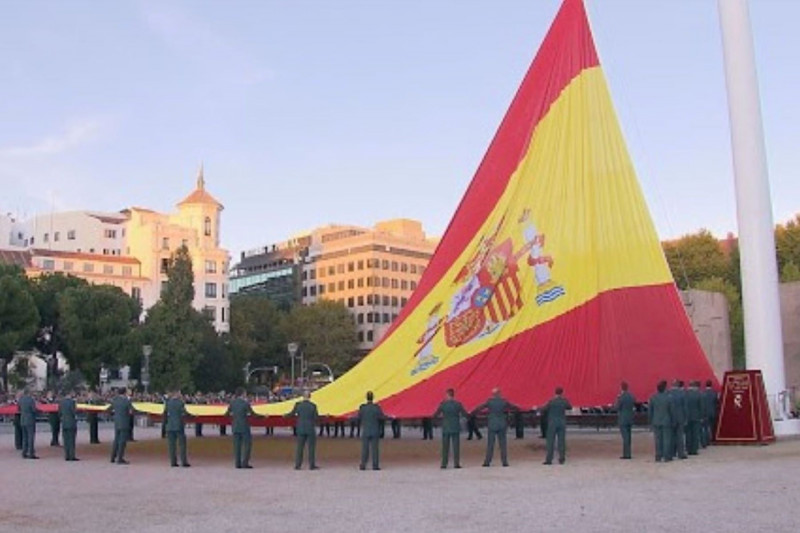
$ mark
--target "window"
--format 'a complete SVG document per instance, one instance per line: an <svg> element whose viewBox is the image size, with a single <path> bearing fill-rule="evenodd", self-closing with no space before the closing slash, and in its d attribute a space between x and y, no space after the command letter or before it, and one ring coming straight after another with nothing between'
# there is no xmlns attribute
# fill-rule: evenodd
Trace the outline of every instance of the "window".
<svg viewBox="0 0 800 533"><path fill-rule="evenodd" d="M357 316L357 323L359 324L363 324L364 322L364 313L358 313Z"/></svg>
<svg viewBox="0 0 800 533"><path fill-rule="evenodd" d="M301 275L301 279L304 281L306 281L308 278L308 272L304 270Z"/></svg>
<svg viewBox="0 0 800 533"><path fill-rule="evenodd" d="M131 290L131 297L136 300L140 302L141 302L141 289L138 287L133 287Z"/></svg>
<svg viewBox="0 0 800 533"><path fill-rule="evenodd" d="M372 287L373 285L373 279L372 277L368 277L366 280L366 286L368 287Z"/></svg>
<svg viewBox="0 0 800 533"><path fill-rule="evenodd" d="M169 259L167 258L162 258L160 262L160 273L165 274L168 272L169 264Z"/></svg>
<svg viewBox="0 0 800 533"><path fill-rule="evenodd" d="M112 275L114 274L114 270L113 265L104 265L103 268L103 273L107 275Z"/></svg>
<svg viewBox="0 0 800 533"><path fill-rule="evenodd" d="M331 293L335 292L336 290L336 284L334 283L329 283L328 286L328 292Z"/></svg>
<svg viewBox="0 0 800 533"><path fill-rule="evenodd" d="M325 286L326 285L322 284L318 286L318 292L320 296L324 294L325 292Z"/></svg>
<svg viewBox="0 0 800 533"><path fill-rule="evenodd" d="M382 260L381 265L382 269L385 270L389 270L389 261L387 260Z"/></svg>
<svg viewBox="0 0 800 533"><path fill-rule="evenodd" d="M397 279L393 278L391 280L391 288L394 289L398 289L399 287L399 283Z"/></svg>
<svg viewBox="0 0 800 533"><path fill-rule="evenodd" d="M353 297L349 297L347 301L347 307L352 308L355 306L355 301Z"/></svg>
<svg viewBox="0 0 800 533"><path fill-rule="evenodd" d="M417 269L416 265L412 264L411 264L409 268L410 268L410 272L411 274L415 274L417 273Z"/></svg>
<svg viewBox="0 0 800 533"><path fill-rule="evenodd" d="M355 268L355 266L354 262L349 262L348 265L348 272L354 272Z"/></svg>
<svg viewBox="0 0 800 533"><path fill-rule="evenodd" d="M383 320L383 323L387 324L390 323L389 315L388 313L384 313L382 316Z"/></svg>
<svg viewBox="0 0 800 533"><path fill-rule="evenodd" d="M55 261L52 259L44 259L42 263L42 268L45 270L54 270L55 266Z"/></svg>
<svg viewBox="0 0 800 533"><path fill-rule="evenodd" d="M363 260L359 260L357 263L357 270L363 270L364 268L364 262Z"/></svg>
<svg viewBox="0 0 800 533"><path fill-rule="evenodd" d="M383 296L382 297L382 305L385 306L389 306L390 304L390 300L389 296L385 295Z"/></svg>
<svg viewBox="0 0 800 533"><path fill-rule="evenodd" d="M204 235L207 236L211 236L212 232L212 226L210 217L205 217L204 224Z"/></svg>
<svg viewBox="0 0 800 533"><path fill-rule="evenodd" d="M307 287L303 287L301 291L301 296L303 297L307 297L308 295L308 291Z"/></svg>
<svg viewBox="0 0 800 533"><path fill-rule="evenodd" d="M357 299L358 304L359 306L363 306L364 304L364 297L363 295L359 295Z"/></svg>
<svg viewBox="0 0 800 533"><path fill-rule="evenodd" d="M116 230L110 229L105 229L104 232L104 236L107 238L115 239L116 237Z"/></svg>
<svg viewBox="0 0 800 533"><path fill-rule="evenodd" d="M385 277L383 277L381 281L382 281L382 287L387 288L390 286L389 278Z"/></svg>
<svg viewBox="0 0 800 533"><path fill-rule="evenodd" d="M317 289L316 285L313 285L309 287L309 294L311 297L315 297L317 293Z"/></svg>
<svg viewBox="0 0 800 533"><path fill-rule="evenodd" d="M343 280L338 282L337 289L340 291L344 291L345 289L345 283Z"/></svg>
<svg viewBox="0 0 800 533"><path fill-rule="evenodd" d="M347 283L348 289L354 289L355 287L355 280L353 279L349 279Z"/></svg>
<svg viewBox="0 0 800 533"><path fill-rule="evenodd" d="M367 324L368 323L372 323L373 321L373 313L369 312L366 315Z"/></svg>
<svg viewBox="0 0 800 533"><path fill-rule="evenodd" d="M399 267L398 262L394 261L391 264L391 269L393 272L397 272Z"/></svg>
<svg viewBox="0 0 800 533"><path fill-rule="evenodd" d="M210 298L216 298L217 296L217 284L215 283L205 283L205 297Z"/></svg>
<svg viewBox="0 0 800 533"><path fill-rule="evenodd" d="M321 278L325 277L326 273L326 271L324 267L320 267L319 270L319 278Z"/></svg>
<svg viewBox="0 0 800 533"><path fill-rule="evenodd" d="M335 275L335 267L332 265L328 267L328 275Z"/></svg>
<svg viewBox="0 0 800 533"><path fill-rule="evenodd" d="M366 299L367 305L372 305L373 303L373 295L369 294Z"/></svg>
<svg viewBox="0 0 800 533"><path fill-rule="evenodd" d="M309 276L308 276L310 280L315 280L316 278L316 269L313 269L313 268L308 271L309 272Z"/></svg>
<svg viewBox="0 0 800 533"><path fill-rule="evenodd" d="M367 342L373 342L374 336L373 331L370 330L366 332L366 336Z"/></svg>
<svg viewBox="0 0 800 533"><path fill-rule="evenodd" d="M408 264L406 263L401 263L400 267L400 271L404 273L407 272L408 272Z"/></svg>
<svg viewBox="0 0 800 533"><path fill-rule="evenodd" d="M162 250L169 250L169 238L165 237L163 238L162 239L162 247L161 245Z"/></svg>
<svg viewBox="0 0 800 533"><path fill-rule="evenodd" d="M398 314L393 314L392 313L391 318L392 323L397 320L398 316Z"/></svg>
<svg viewBox="0 0 800 533"><path fill-rule="evenodd" d="M400 286L401 284L401 290L408 290L408 281L406 280L401 280Z"/></svg>
<svg viewBox="0 0 800 533"><path fill-rule="evenodd" d="M397 307L398 305L398 299L396 296L392 296L391 299L391 306L393 307Z"/></svg>
<svg viewBox="0 0 800 533"><path fill-rule="evenodd" d="M58 242L60 239L60 232L56 231L55 233L54 231L54 242Z"/></svg>
<svg viewBox="0 0 800 533"><path fill-rule="evenodd" d="M414 281L410 281L410 288L411 290L415 290L417 287L417 283Z"/></svg>
<svg viewBox="0 0 800 533"><path fill-rule="evenodd" d="M74 230L69 230L67 233L67 239L70 240L75 240L76 238L76 231Z"/></svg>
<svg viewBox="0 0 800 533"><path fill-rule="evenodd" d="M217 265L216 261L212 260L206 260L205 263L205 273L216 273L217 271Z"/></svg>
<svg viewBox="0 0 800 533"><path fill-rule="evenodd" d="M408 301L408 299L404 297L400 300L401 307L405 307Z"/></svg>
<svg viewBox="0 0 800 533"><path fill-rule="evenodd" d="M204 314L212 321L216 321L216 307L212 306L206 306L203 310Z"/></svg>
<svg viewBox="0 0 800 533"><path fill-rule="evenodd" d="M363 288L364 286L364 278L358 278L357 283L357 287L359 288Z"/></svg>
<svg viewBox="0 0 800 533"><path fill-rule="evenodd" d="M364 339L364 332L362 331L358 331L357 335L359 344L360 343L363 343Z"/></svg>
<svg viewBox="0 0 800 533"><path fill-rule="evenodd" d="M132 276L132 267L128 266L123 266L122 269L122 275L128 277Z"/></svg>
<svg viewBox="0 0 800 533"><path fill-rule="evenodd" d="M35 241L35 237L33 236L31 236L30 241L31 246L33 246Z"/></svg>
<svg viewBox="0 0 800 533"><path fill-rule="evenodd" d="M43 236L43 242L45 242L45 243L49 242L49 233L44 233Z"/></svg>
<svg viewBox="0 0 800 533"><path fill-rule="evenodd" d="M94 272L94 265L91 263L84 263L83 266L83 272L90 273Z"/></svg>
<svg viewBox="0 0 800 533"><path fill-rule="evenodd" d="M345 271L345 265L342 263L341 263L336 266L336 272L340 274L343 274Z"/></svg>
<svg viewBox="0 0 800 533"><path fill-rule="evenodd" d="M74 266L73 262L69 261L65 261L63 265L64 272L65 271L72 271L74 267Z"/></svg>
<svg viewBox="0 0 800 533"><path fill-rule="evenodd" d="M221 312L221 322L224 323L226 322L226 309L227 308L224 307L220 308Z"/></svg>

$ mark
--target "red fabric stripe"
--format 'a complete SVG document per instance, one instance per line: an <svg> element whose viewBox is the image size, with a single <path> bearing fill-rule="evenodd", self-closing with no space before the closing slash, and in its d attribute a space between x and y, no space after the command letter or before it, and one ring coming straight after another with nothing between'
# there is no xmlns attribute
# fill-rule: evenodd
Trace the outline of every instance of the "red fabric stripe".
<svg viewBox="0 0 800 533"><path fill-rule="evenodd" d="M510 401L526 409L543 404L551 397L556 386L563 386L567 397L577 406L598 406L613 403L618 393L619 381L626 380L637 400L644 401L651 395L660 379L713 380L717 384L712 370L695 337L673 283L609 291L571 311L432 376L427 380L380 402L386 412L399 417L429 416L436 408L448 387L455 387L458 399L469 409L486 400L494 386L502 384L502 393Z"/></svg>
<svg viewBox="0 0 800 533"><path fill-rule="evenodd" d="M509 179L526 152L533 131L563 90L582 70L600 65L582 0L565 0L521 84L481 163L439 244L436 251L409 302L384 338L405 319L436 284L460 255L494 208L507 185Z"/></svg>

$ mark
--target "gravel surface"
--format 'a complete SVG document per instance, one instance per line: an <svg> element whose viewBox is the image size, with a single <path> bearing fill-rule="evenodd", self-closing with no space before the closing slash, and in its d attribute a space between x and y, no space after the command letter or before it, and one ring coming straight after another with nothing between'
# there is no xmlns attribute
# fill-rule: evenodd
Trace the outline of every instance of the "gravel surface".
<svg viewBox="0 0 800 533"><path fill-rule="evenodd" d="M157 428L136 428L137 440L128 447L128 467L108 462L111 433L105 427L101 433L102 445L88 446L85 430L78 438L78 463L63 462L62 449L49 447L49 433L42 431L37 436L38 461L22 460L13 447L13 435L0 431L0 532L133 532L322 531L329 532L460 531L605 531L614 532L701 531L705 532L800 531L800 440L785 440L766 447L713 447L688 460L659 465L653 461L651 434L642 431L634 434L634 461L619 461L619 438L615 431L569 430L567 465L543 466L543 442L528 431L524 440L509 440L511 468L500 468L498 456L491 468L480 468L485 441L462 441L463 470L438 469L439 440L421 441L418 430L405 430L403 439L382 442L382 471L357 471L359 444L355 439L318 439L319 472L292 470L293 439L284 432L268 438L254 431L253 470L236 470L232 466L230 437L218 437L211 426L203 439L189 438L190 469L168 467L165 442L159 439Z"/></svg>

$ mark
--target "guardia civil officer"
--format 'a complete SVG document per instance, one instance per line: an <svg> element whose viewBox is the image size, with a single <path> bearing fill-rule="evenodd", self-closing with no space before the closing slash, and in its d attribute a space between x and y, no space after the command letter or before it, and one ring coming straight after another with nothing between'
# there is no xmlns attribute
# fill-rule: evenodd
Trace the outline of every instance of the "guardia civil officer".
<svg viewBox="0 0 800 533"><path fill-rule="evenodd" d="M246 397L246 393L244 387L239 387L236 391L237 397L231 401L226 412L226 416L231 416L232 422L235 467L238 469L250 469L254 468L250 464L250 459L252 443L252 436L250 426L249 416L257 416Z"/></svg>
<svg viewBox="0 0 800 533"><path fill-rule="evenodd" d="M563 397L563 388L559 386L555 390L555 395L548 403L546 408L548 413L548 424L546 444L546 457L544 464L548 465L552 464L556 439L558 443L559 464L564 464L566 457L566 412L572 409L572 405L567 399Z"/></svg>
<svg viewBox="0 0 800 533"><path fill-rule="evenodd" d="M671 458L677 457L682 460L687 458L686 449L687 438L686 436L687 418L687 399L682 380L675 380L672 387L668 393L670 401L670 412L672 428L671 438L669 452Z"/></svg>
<svg viewBox="0 0 800 533"><path fill-rule="evenodd" d="M379 443L381 422L385 420L386 416L379 405L373 402L374 396L372 391L368 391L366 395L366 402L359 407L358 418L361 436L361 458L359 467L361 471L366 469L366 464L371 454L372 460L372 470L380 470Z"/></svg>
<svg viewBox="0 0 800 533"><path fill-rule="evenodd" d="M487 442L487 448L485 460L482 466L489 467L493 458L495 438L499 441L500 450L502 465L505 467L509 466L507 456L507 443L506 439L507 425L507 412L511 410L519 410L517 407L501 397L500 389L496 387L492 391L492 396L484 403L475 408L472 412L473 415L477 415L483 411L488 411L487 430L488 435Z"/></svg>
<svg viewBox="0 0 800 533"><path fill-rule="evenodd" d="M710 444L715 438L718 398L717 393L713 388L713 383L711 380L707 380L705 384L705 390L703 391L703 395L706 427L705 428L706 438L705 436L706 445Z"/></svg>
<svg viewBox="0 0 800 533"><path fill-rule="evenodd" d="M689 455L697 455L699 450L703 413L703 405L702 394L699 389L699 381L692 381L689 389L686 394L687 416L687 450Z"/></svg>
<svg viewBox="0 0 800 533"><path fill-rule="evenodd" d="M76 442L77 426L76 411L77 409L73 391L69 391L65 397L59 401L57 414L60 418L60 422L65 460L68 461L76 461L80 460L76 456Z"/></svg>
<svg viewBox="0 0 800 533"><path fill-rule="evenodd" d="M127 390L124 387L117 390L117 394L109 407L113 414L115 434L110 462L125 465L130 464L125 458L125 452L128 440L130 439L130 431L134 410L130 399L127 394Z"/></svg>
<svg viewBox="0 0 800 533"><path fill-rule="evenodd" d="M177 452L176 447L180 447L181 467L190 467L187 455L187 442L185 432L185 418L189 415L179 389L171 393L165 404L164 414L169 457L171 467L178 467Z"/></svg>
<svg viewBox="0 0 800 533"><path fill-rule="evenodd" d="M655 447L655 458L656 462L668 462L672 461L671 450L671 443L672 427L670 399L666 392L667 382L662 380L657 387L657 392L650 397L648 404L648 418L654 435Z"/></svg>
<svg viewBox="0 0 800 533"><path fill-rule="evenodd" d="M99 437L99 414L95 411L92 410L87 413L87 420L89 427L90 444L100 444ZM88 398L87 403L93 405L99 405L103 403L96 395L94 391L90 391Z"/></svg>
<svg viewBox="0 0 800 533"><path fill-rule="evenodd" d="M18 401L18 407L20 415L20 423L22 430L23 443L22 454L22 458L33 459L39 459L35 452L35 439L37 410L35 401L26 387Z"/></svg>
<svg viewBox="0 0 800 533"><path fill-rule="evenodd" d="M454 389L450 388L446 392L445 399L439 406L432 418L442 417L442 437L441 460L441 468L446 469L449 462L449 451L451 443L453 450L453 460L454 468L461 469L460 458L460 416L468 418L469 414L464 408L462 404L454 399Z"/></svg>
<svg viewBox="0 0 800 533"><path fill-rule="evenodd" d="M51 431L51 436L50 447L56 447L60 446L59 441L59 435L61 427L61 419L57 409L52 411L48 411L47 416ZM59 401L54 392L52 391L48 391L45 403L58 407Z"/></svg>
<svg viewBox="0 0 800 533"><path fill-rule="evenodd" d="M316 435L315 428L318 418L318 412L316 404L310 400L310 392L306 389L303 393L303 399L295 404L291 412L284 416L296 418L296 436L295 469L300 471L303 461L304 449L307 445L308 451L308 461L310 470L314 470L318 469L315 452L316 448Z"/></svg>
<svg viewBox="0 0 800 533"><path fill-rule="evenodd" d="M622 439L622 454L620 459L632 459L631 449L632 433L632 428L634 416L635 398L629 391L629 387L627 382L623 381L620 386L621 390L615 402L614 407L618 414L618 423Z"/></svg>

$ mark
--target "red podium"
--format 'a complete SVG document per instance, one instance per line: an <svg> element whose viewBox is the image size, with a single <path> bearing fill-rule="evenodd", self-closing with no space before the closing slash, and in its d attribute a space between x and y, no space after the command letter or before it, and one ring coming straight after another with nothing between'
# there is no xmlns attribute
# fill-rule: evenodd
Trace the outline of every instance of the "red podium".
<svg viewBox="0 0 800 533"><path fill-rule="evenodd" d="M766 395L761 371L757 370L727 371L724 376L717 426L715 430L715 442L722 444L751 444L758 443L763 444L773 442L775 438L774 430Z"/></svg>

